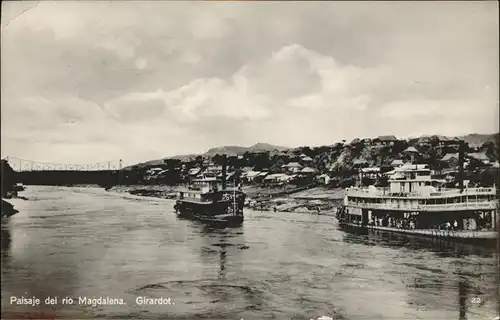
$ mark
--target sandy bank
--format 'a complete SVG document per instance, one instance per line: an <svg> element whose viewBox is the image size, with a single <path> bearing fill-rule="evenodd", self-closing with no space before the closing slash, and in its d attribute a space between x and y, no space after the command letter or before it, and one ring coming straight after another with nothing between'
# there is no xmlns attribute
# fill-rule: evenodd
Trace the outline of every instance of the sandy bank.
<svg viewBox="0 0 500 320"><path fill-rule="evenodd" d="M344 190L340 189L331 189L324 187L315 187L304 190L294 191L298 189L293 186L288 186L288 188L280 188L272 189L253 187L250 186L243 189L248 194L249 202L249 207L256 210L283 212L322 213L328 212L333 213L335 207L339 205L343 198L344 194Z"/></svg>
<svg viewBox="0 0 500 320"><path fill-rule="evenodd" d="M285 212L319 213L332 212L342 199L345 191L341 189L330 189L323 187L316 187L304 190L294 186L290 186L274 188L265 188L254 186L244 186L243 190L247 195L247 206L255 210ZM125 192L133 195L154 197L168 199L172 199L176 198L178 190L182 187L178 186L152 185L135 185L131 186L115 186L108 190L114 192Z"/></svg>
<svg viewBox="0 0 500 320"><path fill-rule="evenodd" d="M116 192L121 192L139 196L145 196L161 198L168 199L172 199L176 197L180 186L153 185L152 185L133 185L129 186L114 186L107 191Z"/></svg>

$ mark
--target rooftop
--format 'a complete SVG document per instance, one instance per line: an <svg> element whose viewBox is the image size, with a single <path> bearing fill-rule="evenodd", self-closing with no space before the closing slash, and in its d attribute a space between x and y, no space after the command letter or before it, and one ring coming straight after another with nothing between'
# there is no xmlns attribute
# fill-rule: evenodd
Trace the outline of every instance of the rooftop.
<svg viewBox="0 0 500 320"><path fill-rule="evenodd" d="M291 162L283 166L288 167L302 167L302 165L301 165L297 162Z"/></svg>
<svg viewBox="0 0 500 320"><path fill-rule="evenodd" d="M385 135L383 136L378 136L376 139L380 141L397 141L398 139L393 135Z"/></svg>
<svg viewBox="0 0 500 320"><path fill-rule="evenodd" d="M412 152L414 153L418 153L418 151L415 147L411 146L409 147L402 152L406 153L410 153Z"/></svg>

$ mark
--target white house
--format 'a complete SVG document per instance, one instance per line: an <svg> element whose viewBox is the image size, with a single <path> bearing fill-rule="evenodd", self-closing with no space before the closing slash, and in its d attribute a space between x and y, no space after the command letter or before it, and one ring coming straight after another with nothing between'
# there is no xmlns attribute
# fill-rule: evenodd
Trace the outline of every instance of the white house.
<svg viewBox="0 0 500 320"><path fill-rule="evenodd" d="M300 172L300 170L304 167L297 162L291 162L287 164L282 167L285 167L287 171L292 173L296 173Z"/></svg>
<svg viewBox="0 0 500 320"><path fill-rule="evenodd" d="M391 162L391 166L397 168L395 167L399 167L403 166L404 163L403 160L399 159L396 159Z"/></svg>
<svg viewBox="0 0 500 320"><path fill-rule="evenodd" d="M316 177L316 179L320 182L326 185L329 184L331 179L329 175L325 174L323 174Z"/></svg>

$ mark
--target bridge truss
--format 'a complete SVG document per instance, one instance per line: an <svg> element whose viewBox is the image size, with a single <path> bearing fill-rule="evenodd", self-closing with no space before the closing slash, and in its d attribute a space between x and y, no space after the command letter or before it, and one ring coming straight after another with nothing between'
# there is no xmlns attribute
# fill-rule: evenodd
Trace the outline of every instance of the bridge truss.
<svg viewBox="0 0 500 320"><path fill-rule="evenodd" d="M98 171L121 170L123 167L123 162L121 159L117 161L106 161L88 164L61 164L41 162L13 157L7 157L3 159L7 161L14 171L20 172L25 171Z"/></svg>

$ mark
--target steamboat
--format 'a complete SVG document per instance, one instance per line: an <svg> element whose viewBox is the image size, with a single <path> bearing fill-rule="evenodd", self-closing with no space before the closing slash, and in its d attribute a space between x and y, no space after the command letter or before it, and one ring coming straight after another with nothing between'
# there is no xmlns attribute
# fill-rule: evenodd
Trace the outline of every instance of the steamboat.
<svg viewBox="0 0 500 320"><path fill-rule="evenodd" d="M222 180L215 177L202 177L198 179L194 179L188 187L179 192L174 208L178 217L183 218L200 221L206 223L227 226L236 226L241 225L244 220L243 208L246 196L238 186L234 183L231 189L226 186L226 161L222 167Z"/></svg>
<svg viewBox="0 0 500 320"><path fill-rule="evenodd" d="M498 238L499 228L498 200L496 187L471 188L463 184L463 155L461 152L459 164L459 188L443 188L445 181L431 178L431 170L427 164L406 164L394 170L394 174L389 179L389 187L382 188L373 186L347 188L342 205L338 207L336 216L341 227L353 228L367 230L371 229L440 238L493 242Z"/></svg>

